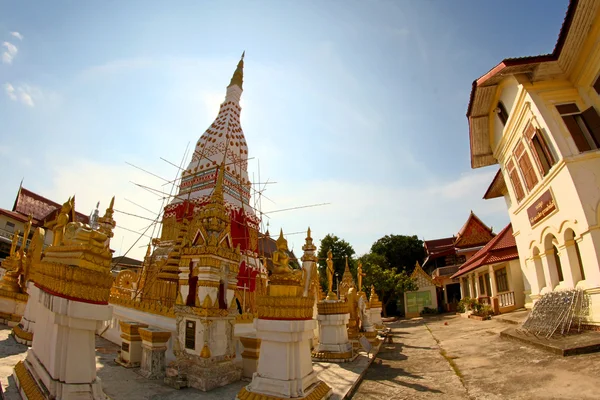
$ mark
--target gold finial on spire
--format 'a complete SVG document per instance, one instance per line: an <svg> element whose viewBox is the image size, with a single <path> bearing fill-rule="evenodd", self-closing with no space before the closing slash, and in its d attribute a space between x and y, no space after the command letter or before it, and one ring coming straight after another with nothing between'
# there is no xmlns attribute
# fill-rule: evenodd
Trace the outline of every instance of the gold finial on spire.
<svg viewBox="0 0 600 400"><path fill-rule="evenodd" d="M311 234L311 230L309 225L307 232L307 239L312 239Z"/></svg>
<svg viewBox="0 0 600 400"><path fill-rule="evenodd" d="M240 87L240 89L243 89L243 71L244 63L245 51L244 51L239 62L238 63L237 67L231 79L230 84L228 87L235 85L236 85Z"/></svg>

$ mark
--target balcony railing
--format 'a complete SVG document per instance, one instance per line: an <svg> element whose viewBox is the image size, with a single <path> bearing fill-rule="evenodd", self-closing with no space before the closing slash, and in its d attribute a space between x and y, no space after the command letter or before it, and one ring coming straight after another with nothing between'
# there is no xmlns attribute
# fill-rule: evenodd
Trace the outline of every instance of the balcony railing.
<svg viewBox="0 0 600 400"><path fill-rule="evenodd" d="M457 272L459 268L459 266L449 266L445 267L441 267L434 270L432 276L435 277L441 277L450 276Z"/></svg>
<svg viewBox="0 0 600 400"><path fill-rule="evenodd" d="M501 308L513 306L515 305L514 291L509 291L511 292L503 292L498 294L499 304Z"/></svg>

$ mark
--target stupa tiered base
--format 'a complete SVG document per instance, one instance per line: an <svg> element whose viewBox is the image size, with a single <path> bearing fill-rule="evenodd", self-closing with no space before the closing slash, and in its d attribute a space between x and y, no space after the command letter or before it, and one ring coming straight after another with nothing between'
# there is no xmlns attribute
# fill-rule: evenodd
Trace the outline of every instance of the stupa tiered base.
<svg viewBox="0 0 600 400"><path fill-rule="evenodd" d="M35 324L35 320L34 320L38 303L39 290L35 285L33 281L29 281L27 285L28 299L23 316L18 324L13 327L13 336L18 343L30 346L32 345Z"/></svg>
<svg viewBox="0 0 600 400"><path fill-rule="evenodd" d="M318 379L312 365L309 341L312 337L315 323L313 319L299 320L274 320L258 319L256 323L257 331L257 336L261 341L258 370L254 375L251 383L237 394L237 399L277 399L286 398L315 400L329 398L332 389Z"/></svg>
<svg viewBox="0 0 600 400"><path fill-rule="evenodd" d="M353 352L353 348L348 338L347 325L350 317L347 303L343 301L333 300L325 300L317 304L318 310L318 314L317 318L319 325L319 343L312 355L313 360L319 361L336 362L346 362L351 361L356 358L358 354Z"/></svg>

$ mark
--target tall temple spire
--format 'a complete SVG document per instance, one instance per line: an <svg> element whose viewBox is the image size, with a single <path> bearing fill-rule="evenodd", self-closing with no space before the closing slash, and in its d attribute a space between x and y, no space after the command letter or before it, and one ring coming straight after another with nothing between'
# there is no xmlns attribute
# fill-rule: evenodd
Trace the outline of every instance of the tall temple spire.
<svg viewBox="0 0 600 400"><path fill-rule="evenodd" d="M240 89L243 89L243 72L244 62L245 50L242 54L241 58L237 65L237 67L231 79L230 83L228 87L230 87L234 85L236 85L240 87Z"/></svg>

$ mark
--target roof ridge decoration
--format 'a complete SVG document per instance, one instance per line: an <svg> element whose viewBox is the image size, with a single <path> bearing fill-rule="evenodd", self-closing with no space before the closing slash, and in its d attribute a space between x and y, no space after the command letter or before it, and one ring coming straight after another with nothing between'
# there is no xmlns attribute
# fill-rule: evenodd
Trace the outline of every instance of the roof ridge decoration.
<svg viewBox="0 0 600 400"><path fill-rule="evenodd" d="M417 261L416 261L414 270L411 274L411 278L417 280L420 278L424 279L428 282L433 286L438 286L434 280L423 270L419 262ZM419 290L421 289L419 286Z"/></svg>
<svg viewBox="0 0 600 400"><path fill-rule="evenodd" d="M473 246L486 244L488 242L495 236L491 227L488 227L472 210L467 220L456 235L456 239L454 243L454 247L463 248Z"/></svg>

